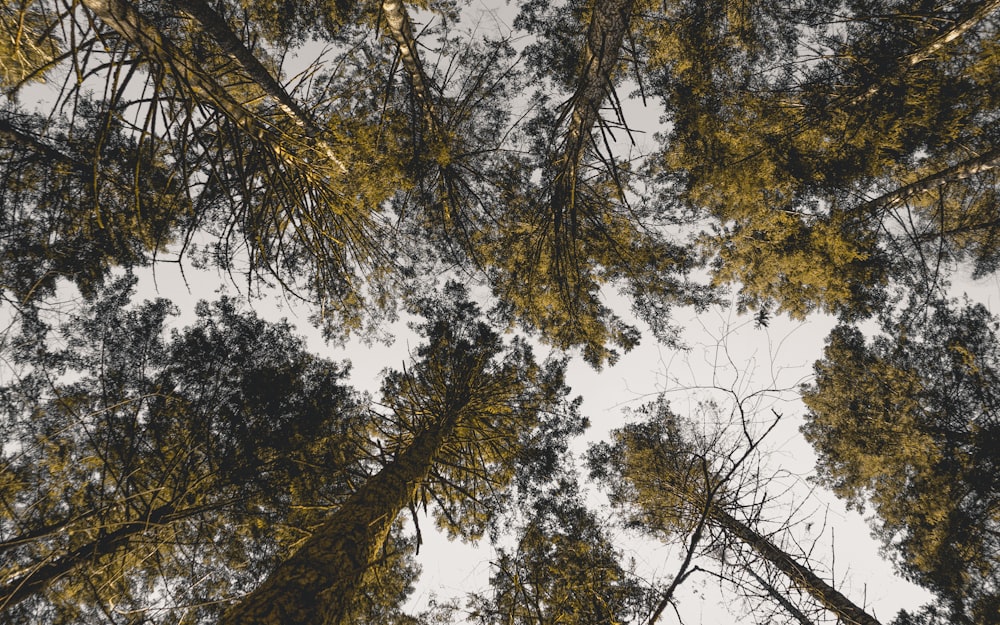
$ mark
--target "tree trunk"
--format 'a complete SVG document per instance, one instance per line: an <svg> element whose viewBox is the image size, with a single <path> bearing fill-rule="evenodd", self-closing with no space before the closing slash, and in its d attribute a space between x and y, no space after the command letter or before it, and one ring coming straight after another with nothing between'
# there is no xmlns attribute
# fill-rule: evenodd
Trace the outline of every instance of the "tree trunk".
<svg viewBox="0 0 1000 625"><path fill-rule="evenodd" d="M1000 149L995 147L978 156L969 159L903 186L891 192L864 203L861 208L866 211L875 211L892 207L901 203L913 197L933 190L952 182L963 180L983 172L995 169L1000 162Z"/></svg>
<svg viewBox="0 0 1000 625"><path fill-rule="evenodd" d="M256 57L231 30L223 17L202 0L178 0L177 5L192 17L210 35L223 51L237 61L258 88L277 103L277 108L309 137L314 141L316 147L345 174L347 169L335 155L330 145L320 137L322 130L318 125L291 97Z"/></svg>
<svg viewBox="0 0 1000 625"><path fill-rule="evenodd" d="M551 202L553 225L557 235L562 225L562 217L568 210L575 230L575 195L579 167L594 129L600 118L600 109L613 87L613 74L618 63L624 38L630 24L634 0L609 0L605 2L595 2L582 55L582 70L576 93L572 97L572 110L562 152L555 165L556 171Z"/></svg>
<svg viewBox="0 0 1000 625"><path fill-rule="evenodd" d="M914 66L931 58L945 46L957 39L981 22L991 14L1000 8L1000 0L983 0L977 4L973 5L952 27L944 29L931 37L929 41L901 59L897 66L897 72L902 73ZM869 99L880 91L885 82L884 80L870 86L865 92L853 98L850 104L857 104Z"/></svg>
<svg viewBox="0 0 1000 625"><path fill-rule="evenodd" d="M802 565L766 538L745 524L739 521L717 506L713 506L710 513L712 520L724 530L742 541L786 575L793 582L845 622L854 625L881 625L879 621L852 602L832 586L820 578L810 569Z"/></svg>
<svg viewBox="0 0 1000 625"><path fill-rule="evenodd" d="M382 4L382 13L385 19L387 31L397 47L402 65L409 77L414 90L414 94L432 129L437 130L437 116L434 104L430 95L429 80L423 68L419 55L415 38L412 31L412 23L401 0L385 0Z"/></svg>
<svg viewBox="0 0 1000 625"><path fill-rule="evenodd" d="M317 164L306 162L287 147L291 138L286 134L280 134L255 113L249 110L221 85L194 60L176 46L143 17L125 0L81 0L82 4L127 41L136 47L144 56L160 65L172 74L179 85L191 89L194 94L212 105L261 144L265 146L294 170L311 179L316 176L312 172ZM338 161L333 161L338 170L343 170L343 165Z"/></svg>
<svg viewBox="0 0 1000 625"><path fill-rule="evenodd" d="M353 494L297 552L284 562L253 592L227 611L219 625L338 625L347 612L367 570L376 559L397 516L413 498L418 487L431 470L435 458L456 427L458 410L434 426L417 435L410 446Z"/></svg>

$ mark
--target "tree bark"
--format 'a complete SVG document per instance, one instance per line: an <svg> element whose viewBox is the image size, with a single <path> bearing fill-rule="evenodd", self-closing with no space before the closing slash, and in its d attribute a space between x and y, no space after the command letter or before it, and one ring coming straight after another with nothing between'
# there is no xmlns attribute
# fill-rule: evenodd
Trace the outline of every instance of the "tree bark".
<svg viewBox="0 0 1000 625"><path fill-rule="evenodd" d="M614 71L617 66L624 37L629 27L635 0L609 0L605 2L594 2L585 45L582 54L582 70L577 89L572 98L572 110L561 154L555 164L556 171L554 180L551 207L554 229L557 234L562 226L563 215L569 211L575 230L575 193L577 185L578 171L595 126L599 121L601 107L611 91Z"/></svg>
<svg viewBox="0 0 1000 625"><path fill-rule="evenodd" d="M437 456L457 426L459 410L455 410L433 427L420 433L400 455L369 480L342 505L298 551L282 564L253 592L227 611L219 625L338 625L350 607L366 571L377 557L397 516L413 498L419 485L426 479Z"/></svg>
<svg viewBox="0 0 1000 625"><path fill-rule="evenodd" d="M223 17L202 0L178 0L177 4L187 13L210 35L223 51L235 59L260 90L275 101L278 109L310 138L314 141L316 147L324 153L329 160L337 165L343 174L348 170L335 155L330 145L320 137L322 130L315 121L298 105L251 51L243 43L230 28Z"/></svg>
<svg viewBox="0 0 1000 625"><path fill-rule="evenodd" d="M931 58L945 46L959 38L978 24L991 14L1000 8L1000 0L982 0L960 17L952 27L944 29L933 36L923 45L901 59L897 66L899 73L906 72L910 68ZM880 91L885 81L884 80L872 85L863 93L850 100L851 104L857 104L869 99Z"/></svg>
<svg viewBox="0 0 1000 625"><path fill-rule="evenodd" d="M142 16L125 0L81 0L82 4L124 39L138 48L141 53L169 71L180 85L190 89L213 106L292 168L310 179L315 178L315 163L304 162L301 157L287 147L293 138L278 132L256 114L249 110L221 85L194 60L170 41ZM343 164L335 160L334 166L343 171ZM308 140L299 142L308 146Z"/></svg>
<svg viewBox="0 0 1000 625"><path fill-rule="evenodd" d="M432 129L437 130L437 111L430 94L430 81L425 72L418 52L416 39L413 34L411 21L401 0L385 0L382 4L382 11L388 32L398 49L402 66L407 73L413 86L414 94L426 117Z"/></svg>
<svg viewBox="0 0 1000 625"><path fill-rule="evenodd" d="M713 506L710 513L712 520L724 530L742 541L785 574L794 583L846 623L856 625L882 625L879 621L851 601L835 588L820 578L810 569L804 566L769 540L745 524L739 521L717 506Z"/></svg>

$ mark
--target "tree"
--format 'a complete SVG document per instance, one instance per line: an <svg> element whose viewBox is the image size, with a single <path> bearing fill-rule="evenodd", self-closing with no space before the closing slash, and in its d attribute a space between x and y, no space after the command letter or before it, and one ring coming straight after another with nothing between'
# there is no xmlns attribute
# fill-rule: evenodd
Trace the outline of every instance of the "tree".
<svg viewBox="0 0 1000 625"><path fill-rule="evenodd" d="M427 319L416 327L428 341L416 350L416 363L403 371L388 372L383 387L383 403L393 411L387 425L387 462L324 521L293 555L281 563L255 591L228 610L221 623L340 623L351 605L363 576L375 561L398 514L421 499L433 498L440 520L451 532L476 537L491 492L504 490L512 478L525 438L547 414L557 411L567 391L562 382L562 363L536 364L527 345L517 342L505 349L498 335L479 319L479 308L467 299L465 289L452 282L442 298L423 301L420 311Z"/></svg>
<svg viewBox="0 0 1000 625"><path fill-rule="evenodd" d="M998 347L995 318L981 305L960 306L940 299L903 310L896 318L884 321L882 334L869 341L853 326L839 326L830 336L823 360L816 363L816 382L804 390L803 397L809 410L803 432L817 450L819 478L858 508L869 503L875 512L875 530L906 575L937 593L953 622L986 623L998 618L996 543L998 489L994 453L998 428Z"/></svg>
<svg viewBox="0 0 1000 625"><path fill-rule="evenodd" d="M570 462L573 458L567 453L561 460L562 467L542 487L534 480L536 491L521 497L516 505L503 516L513 524L518 516L516 538L511 548L500 547L491 568L490 590L469 595L470 618L483 625L510 624L538 625L642 622L649 610L650 598L655 595L622 560L622 556L601 519L587 506Z"/></svg>
<svg viewBox="0 0 1000 625"><path fill-rule="evenodd" d="M686 421L672 412L668 403L662 398L640 410L647 420L614 431L614 443L600 443L591 448L589 460L592 476L599 478L609 487L612 503L630 512L630 522L648 532L665 537L689 533L692 537L688 553L676 578L678 583L690 574L689 566L696 547L710 529L718 530L725 538L738 541L787 577L797 589L806 593L839 619L859 625L880 625L878 621L765 535L753 528L753 518L742 520L733 515L749 506L748 513L754 514L755 502L748 506L742 501L741 486L735 478L762 439L750 436L744 424L747 448L731 453L719 447L721 440L696 436ZM753 483L751 494L756 497L761 485ZM672 600L668 593L661 603Z"/></svg>
<svg viewBox="0 0 1000 625"><path fill-rule="evenodd" d="M995 2L983 1L928 7L919 3L851 3L836 12L812 1L779 6L766 2L748 4L745 14L678 4L670 18L677 24L664 35L648 34L653 88L662 97L673 124L657 169L677 184L679 208L707 213L711 217L701 245L713 259L716 283L738 284L745 306L779 309L799 318L817 309L855 317L873 314L891 283L922 282L941 254L932 253L942 244L992 259L980 242L955 236L948 223L975 223L990 231L978 205L994 194L995 129L986 111L996 111ZM965 200L941 200L941 191Z"/></svg>
<svg viewBox="0 0 1000 625"><path fill-rule="evenodd" d="M199 306L195 325L167 336L166 327L173 307L163 299L128 308L133 281L119 281L63 324L53 328L40 316L23 320L21 332L4 345L6 362L18 364L17 377L0 389L3 409L3 479L0 483L0 549L4 554L0 577L0 607L11 622L45 621L70 623L114 619L109 613L148 613L205 620L218 611L218 600L242 590L310 533L319 512L348 496L351 482L366 475L367 454L361 434L368 418L357 394L343 384L346 367L309 355L287 324L272 324L237 309L232 299ZM389 598L405 596L405 585Z"/></svg>

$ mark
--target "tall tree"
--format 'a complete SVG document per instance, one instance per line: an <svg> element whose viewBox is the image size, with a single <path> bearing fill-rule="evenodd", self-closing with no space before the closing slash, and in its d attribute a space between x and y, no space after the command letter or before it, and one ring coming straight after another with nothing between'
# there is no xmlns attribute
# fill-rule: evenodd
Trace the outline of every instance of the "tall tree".
<svg viewBox="0 0 1000 625"><path fill-rule="evenodd" d="M676 185L678 209L707 212L711 225L701 242L713 258L716 282L738 284L744 305L780 309L798 317L818 309L854 316L872 314L890 282L924 281L920 266L934 265L934 258L921 258L943 241L961 248L970 242L950 235L947 223L980 222L978 204L993 196L996 132L991 113L997 108L996 2L977 1L929 7L921 3L851 3L834 11L818 3L802 2L788 6L762 2L748 3L740 20L721 7L707 8L681 3L673 10L676 27L647 35L653 77L650 87L662 96L672 126L658 171ZM938 190L962 191L967 200L941 202ZM933 244L920 240L933 234Z"/></svg>
<svg viewBox="0 0 1000 625"><path fill-rule="evenodd" d="M926 305L923 301L885 322L882 334L869 341L856 327L840 326L831 334L823 359L816 364L816 382L805 389L803 397L809 409L802 431L819 453L818 467L822 481L855 506L872 505L876 531L907 576L937 593L953 622L984 623L999 619L997 555L998 489L995 452L1000 424L1000 396L997 392L1000 370L1000 345L996 336L997 320L983 307L938 300Z"/></svg>
<svg viewBox="0 0 1000 625"><path fill-rule="evenodd" d="M467 603L470 619L482 624L537 625L644 622L650 609L651 598L657 595L633 571L616 546L605 522L586 504L585 494L579 485L572 455L563 449L556 461L555 471L533 472L532 487L520 490L514 504L502 515L505 525L517 527L511 547L500 546L491 567L490 588L485 591L470 594ZM509 530L499 537L506 543Z"/></svg>
<svg viewBox="0 0 1000 625"><path fill-rule="evenodd" d="M479 308L467 299L465 289L451 282L442 298L423 301L420 311L427 319L416 327L427 341L416 350L416 361L403 371L389 372L383 385L383 403L392 410L386 443L388 456L384 467L355 491L291 557L281 563L255 591L227 611L222 623L341 623L365 574L374 563L398 514L419 499L432 498L438 506L438 516L452 532L476 535L492 491L502 491L511 480L526 439L547 414L573 407L561 405L567 390L562 382L562 362L536 364L529 348L519 341L505 348L499 336L479 318Z"/></svg>
<svg viewBox="0 0 1000 625"><path fill-rule="evenodd" d="M166 323L174 311L164 299L129 308L131 282L119 283L60 326L49 328L41 316L22 320L23 332L5 345L6 362L17 364L17 376L0 389L3 411L3 477L0 488L0 606L8 622L96 622L107 610L206 619L219 609L217 601L239 591L310 531L318 513L307 511L345 498L351 481L367 474L362 432L368 416L355 393L343 384L347 368L308 354L286 324L271 324L238 310L230 299L199 307L195 325L167 336Z"/></svg>
<svg viewBox="0 0 1000 625"><path fill-rule="evenodd" d="M857 625L879 625L879 621L753 526L752 519L742 520L734 515L745 506L736 476L761 440L748 437L748 448L733 453L713 448L719 442L697 437L690 425L672 411L668 403L662 399L641 409L647 420L614 431L614 443L600 443L592 448L590 459L592 474L604 480L610 490L613 503L630 511L634 523L649 532L663 536L691 533L697 537L714 528L726 537L740 542L786 576L796 588L807 594L838 618Z"/></svg>

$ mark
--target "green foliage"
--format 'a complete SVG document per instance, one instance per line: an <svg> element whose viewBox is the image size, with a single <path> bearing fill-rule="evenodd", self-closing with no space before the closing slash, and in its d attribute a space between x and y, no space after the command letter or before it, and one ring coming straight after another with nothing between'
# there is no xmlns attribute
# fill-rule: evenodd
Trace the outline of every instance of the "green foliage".
<svg viewBox="0 0 1000 625"><path fill-rule="evenodd" d="M156 141L138 142L112 111L92 102L82 102L73 123L7 108L0 119L0 177L4 181L0 190L0 290L23 304L51 296L61 279L71 280L85 293L94 293L114 266L143 266L173 242L174 230L183 230L193 217L186 189L167 167L168 156Z"/></svg>
<svg viewBox="0 0 1000 625"><path fill-rule="evenodd" d="M518 338L505 346L498 333L485 323L478 306L468 299L466 288L450 282L441 295L418 300L413 309L426 319L413 327L427 340L415 351L415 365L403 371L387 371L382 386L382 403L393 412L386 422L378 425L378 436L386 439L390 453L398 453L423 431L442 427L446 418L455 419L455 425L446 438L417 497L424 507L433 501L436 521L450 536L478 540L509 501L511 482L516 478L525 485L553 470L553 456L565 450L567 436L581 433L587 422L577 413L578 402L566 402L569 390L564 381L565 360L537 363L529 346Z"/></svg>
<svg viewBox="0 0 1000 625"><path fill-rule="evenodd" d="M997 340L997 321L980 305L958 308L951 302L933 301L927 308L909 309L898 321L884 325L883 334L868 342L856 328L841 326L830 336L824 359L816 364L816 382L803 391L809 411L803 433L816 449L821 481L859 506L869 503L875 511L876 530L908 576L938 593L953 618L961 622L989 622L995 618L997 569L995 559L998 493L996 452L1000 399L1000 344Z"/></svg>
<svg viewBox="0 0 1000 625"><path fill-rule="evenodd" d="M643 416L643 421L627 425L613 432L613 442L602 442L592 446L588 453L588 463L592 476L608 489L611 503L625 511L628 526L666 538L693 533L704 523L710 506L724 505L724 480L710 455L713 451L704 439L696 434L691 422L673 412L668 402L663 397L636 410L636 416Z"/></svg>
<svg viewBox="0 0 1000 625"><path fill-rule="evenodd" d="M360 432L367 417L353 392L341 384L347 369L308 354L286 324L271 324L237 310L232 301L200 305L195 326L166 335L166 324L173 308L164 299L129 308L131 282L120 283L52 331L37 320L12 351L21 374L2 388L4 434L1 532L5 563L0 574L0 598L10 621L94 622L102 609L135 610L165 619L183 617L197 623L219 611L218 600L243 590L293 547L317 520L317 513L350 493L350 475L365 472Z"/></svg>
<svg viewBox="0 0 1000 625"><path fill-rule="evenodd" d="M482 594L471 597L468 606L475 621L484 625L498 624L535 625L611 623L639 622L649 612L649 592L621 563L621 556L599 519L586 506L573 476L564 474L530 503L525 520L518 529L516 546L510 550L501 549L494 564L491 579L492 596Z"/></svg>
<svg viewBox="0 0 1000 625"><path fill-rule="evenodd" d="M856 318L870 315L879 307L889 283L905 286L923 281L935 265L942 241L956 248L952 255L992 258L993 245L953 236L948 222L967 222L990 242L991 220L977 217L973 198L962 206L940 204L933 191L944 187L950 192L974 189L973 195L988 203L993 182L990 166L938 176L973 156L992 162L995 142L996 81L983 82L983 72L996 78L997 68L991 42L995 26L986 2L929 8L917 3L848 5L835 17L822 6L807 1L778 6L763 2L740 5L749 9L738 18L724 8L681 3L667 10L669 29L651 19L645 34L655 90L662 99L672 125L656 170L664 169L680 180L677 207L709 216L709 227L699 244L713 261L715 282L738 287L744 306L760 309L776 308L798 319L817 309ZM890 201L884 196L919 180L936 182Z"/></svg>

